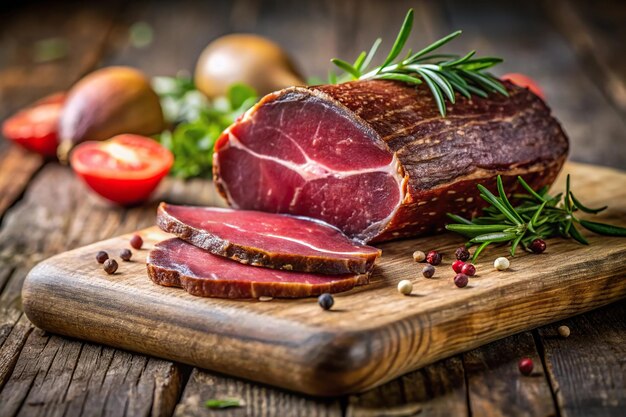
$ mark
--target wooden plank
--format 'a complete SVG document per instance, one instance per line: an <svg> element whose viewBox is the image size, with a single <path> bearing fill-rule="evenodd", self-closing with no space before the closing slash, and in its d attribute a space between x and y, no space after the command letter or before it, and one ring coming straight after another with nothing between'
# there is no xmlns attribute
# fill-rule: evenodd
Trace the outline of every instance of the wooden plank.
<svg viewBox="0 0 626 417"><path fill-rule="evenodd" d="M463 364L460 355L437 362L422 369L408 374L360 395L349 396L346 415L350 417L400 416L410 416L417 415L426 417L437 416L468 416L469 412L466 395L466 385Z"/></svg>
<svg viewBox="0 0 626 417"><path fill-rule="evenodd" d="M467 353L462 356L469 388L469 401L472 414L479 416L542 416L557 415L551 391L538 353L531 332L526 332L495 342ZM524 357L530 357L534 363L533 373L529 376L522 375L518 368L518 361Z"/></svg>
<svg viewBox="0 0 626 417"><path fill-rule="evenodd" d="M265 386L251 383L194 368L192 372L181 399L174 412L175 417L188 417L212 415L229 416L255 416L259 415L276 416L296 415L313 417L317 416L324 417L342 416L342 408L339 400L322 400L310 398ZM234 398L240 401L241 406L212 412L204 406L208 399L224 399L226 398Z"/></svg>
<svg viewBox="0 0 626 417"><path fill-rule="evenodd" d="M181 390L179 366L171 363L94 346L54 337L55 360L52 374L49 370L48 351L38 347L48 343L49 336L40 333L32 334L32 325L22 313L20 296L23 280L29 269L42 259L55 253L114 235L139 229L153 223L157 202L163 198L184 203L192 196L195 202L211 203L216 196L214 191L210 192L206 182L195 180L185 184L168 178L148 205L127 209L115 207L91 194L66 166L47 165L31 185L22 201L7 213L0 235L0 271L8 271L0 301L0 389L0 402L10 400L7 415L38 413L62 414L66 410L71 410L71 415L90 415L107 406L111 415L119 415L120 410L126 409L129 415L171 415ZM115 378L129 366L137 372L127 374L121 382ZM75 359L75 345L81 354ZM121 362L117 364L110 361L119 357Z"/></svg>
<svg viewBox="0 0 626 417"><path fill-rule="evenodd" d="M31 333L6 387L0 394L0 401L3 405L3 416L59 415L162 416L171 415L181 388L181 378L177 367L171 363L138 355L64 339L46 334L39 329Z"/></svg>
<svg viewBox="0 0 626 417"><path fill-rule="evenodd" d="M589 235L591 247L559 239L548 240L548 256L522 254L514 259L513 268L507 272L493 271L491 264L494 257L503 253L503 248L489 249L477 265L479 274L466 290L459 290L451 284L450 255L462 240L450 234L382 244L383 254L371 285L336 296L337 313L323 313L312 299L247 302L192 297L184 291L153 285L146 276L144 263L147 251L139 251L135 256L136 262L123 264L117 274L108 277L92 258L98 250L116 251L128 245L128 235L59 255L41 264L31 272L23 293L26 312L38 326L64 334L141 352L317 395L334 395L365 390L440 359L514 333L595 308L626 296L626 283L623 279L621 257L626 256L626 241ZM622 186L626 175L609 169L571 164L564 170L571 173L573 185L582 199L593 205L603 202L612 206L599 219L620 224L625 222L626 192ZM419 268L410 256L414 248L439 248L447 257L436 279L417 279L414 297L401 297L395 289L398 280L417 277ZM154 228L143 232L147 247L164 238L165 234ZM126 312L123 319L112 313L120 310ZM67 322L67 316L78 316L75 321ZM556 188L564 186L562 176Z"/></svg>
<svg viewBox="0 0 626 417"><path fill-rule="evenodd" d="M539 330L540 339L543 346L548 375L555 390L557 400L563 417L623 416L626 405L626 370L623 365L626 354L626 302L622 301L594 312L553 324ZM560 325L568 325L572 334L567 338L560 337L557 330ZM626 277L622 271L622 278Z"/></svg>
<svg viewBox="0 0 626 417"><path fill-rule="evenodd" d="M459 52L476 49L481 56L501 56L505 61L493 70L496 75L512 72L521 72L533 77L544 90L549 105L569 136L571 143L570 156L572 160L622 168L626 166L626 147L622 145L626 128L626 120L606 98L590 78L588 73L582 68L574 51L562 36L546 18L538 4L531 2L504 3L494 0L480 3L480 8L472 2L448 0L446 4L449 20L449 30L463 29L463 35L455 40L447 49Z"/></svg>

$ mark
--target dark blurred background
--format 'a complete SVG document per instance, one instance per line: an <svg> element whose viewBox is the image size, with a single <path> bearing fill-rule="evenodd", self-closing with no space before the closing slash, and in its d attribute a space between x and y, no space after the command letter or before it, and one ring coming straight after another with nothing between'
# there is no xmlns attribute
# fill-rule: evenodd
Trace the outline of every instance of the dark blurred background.
<svg viewBox="0 0 626 417"><path fill-rule="evenodd" d="M337 56L352 61L361 50L368 49L376 37L383 36L382 51L388 50L408 8L415 8L416 20L410 44L418 48L456 29L463 29L464 35L449 46L448 50L462 53L476 48L480 55L497 55L506 60L494 73L521 72L534 78L545 92L547 100L572 140L571 159L626 169L626 56L623 52L626 38L626 1L620 1L439 1L369 0L313 1L246 0L228 1L111 1L93 2L13 2L0 5L0 121L21 107L51 92L66 89L85 73L102 66L120 64L138 67L149 75L173 75L180 71L192 72L200 51L215 37L232 32L254 32L275 40L290 53L305 76L324 78L331 67L329 59ZM9 145L2 139L0 150Z"/></svg>

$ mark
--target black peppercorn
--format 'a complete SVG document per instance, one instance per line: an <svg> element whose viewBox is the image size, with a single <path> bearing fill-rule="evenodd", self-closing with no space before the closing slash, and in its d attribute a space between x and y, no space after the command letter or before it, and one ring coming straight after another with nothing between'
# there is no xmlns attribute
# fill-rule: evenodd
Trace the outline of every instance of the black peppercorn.
<svg viewBox="0 0 626 417"><path fill-rule="evenodd" d="M113 274L117 271L118 267L118 263L113 259L107 259L104 263L103 267L106 273L109 274Z"/></svg>
<svg viewBox="0 0 626 417"><path fill-rule="evenodd" d="M463 247L460 247L456 249L455 254L457 260L460 260L464 262L468 260L470 257L470 253L467 248Z"/></svg>
<svg viewBox="0 0 626 417"><path fill-rule="evenodd" d="M103 251L99 251L96 256L96 259L98 263L102 264L109 258L107 252Z"/></svg>
<svg viewBox="0 0 626 417"><path fill-rule="evenodd" d="M425 278L430 278L434 275L435 271L435 269L432 265L428 265L423 268L422 273Z"/></svg>
<svg viewBox="0 0 626 417"><path fill-rule="evenodd" d="M122 260L125 261L130 261L132 256L132 252L128 249L122 249L119 255Z"/></svg>
<svg viewBox="0 0 626 417"><path fill-rule="evenodd" d="M318 303L322 309L327 310L331 309L334 304L334 299L332 295L328 293L323 293L325 294L321 294L318 298Z"/></svg>

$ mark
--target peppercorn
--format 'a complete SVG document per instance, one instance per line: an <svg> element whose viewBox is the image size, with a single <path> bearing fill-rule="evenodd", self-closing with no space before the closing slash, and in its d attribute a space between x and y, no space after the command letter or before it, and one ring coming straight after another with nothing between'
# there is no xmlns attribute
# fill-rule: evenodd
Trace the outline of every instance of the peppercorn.
<svg viewBox="0 0 626 417"><path fill-rule="evenodd" d="M424 267L422 271L422 275L426 278L432 278L435 273L435 269L432 265L428 265Z"/></svg>
<svg viewBox="0 0 626 417"><path fill-rule="evenodd" d="M134 234L130 240L130 244L133 248L138 250L141 249L141 248L143 244L143 240L141 236L137 234Z"/></svg>
<svg viewBox="0 0 626 417"><path fill-rule="evenodd" d="M397 288L400 293L404 295L410 295L413 289L413 284L408 280L401 280L398 284Z"/></svg>
<svg viewBox="0 0 626 417"><path fill-rule="evenodd" d="M461 260L457 260L452 264L452 268L456 273L460 273L462 268L465 264L465 262Z"/></svg>
<svg viewBox="0 0 626 417"><path fill-rule="evenodd" d="M118 267L118 263L113 259L108 259L104 262L103 267L104 269L107 274L113 274L117 271Z"/></svg>
<svg viewBox="0 0 626 417"><path fill-rule="evenodd" d="M521 373L526 376L530 375L532 373L534 365L532 359L528 358L522 358L519 362L518 366Z"/></svg>
<svg viewBox="0 0 626 417"><path fill-rule="evenodd" d="M463 265L460 272L470 277L475 275L476 271L476 269L474 265L470 263L467 263Z"/></svg>
<svg viewBox="0 0 626 417"><path fill-rule="evenodd" d="M132 252L128 249L123 249L120 253L119 255L122 260L125 261L130 261L132 256Z"/></svg>
<svg viewBox="0 0 626 417"><path fill-rule="evenodd" d="M462 288L466 287L469 281L469 277L466 274L460 273L454 277L454 282L457 287Z"/></svg>
<svg viewBox="0 0 626 417"><path fill-rule="evenodd" d="M456 249L455 253L456 259L464 262L468 260L470 256L470 253L467 248L463 247L460 247Z"/></svg>
<svg viewBox="0 0 626 417"><path fill-rule="evenodd" d="M330 310L334 304L334 299L332 295L328 293L323 293L325 294L321 294L318 298L318 303L322 309L326 310Z"/></svg>
<svg viewBox="0 0 626 417"><path fill-rule="evenodd" d="M442 255L436 251L429 251L427 255L426 256L426 261L432 265L436 265L435 266L440 264L442 260Z"/></svg>
<svg viewBox="0 0 626 417"><path fill-rule="evenodd" d="M415 262L421 262L425 260L426 256L424 253L424 252L418 250L418 251L413 252L413 258Z"/></svg>
<svg viewBox="0 0 626 417"><path fill-rule="evenodd" d="M98 263L102 264L109 258L107 252L103 251L99 251L96 256L96 259Z"/></svg>
<svg viewBox="0 0 626 417"><path fill-rule="evenodd" d="M563 325L558 327L558 334L564 338L566 338L570 336L570 330L568 326Z"/></svg>
<svg viewBox="0 0 626 417"><path fill-rule="evenodd" d="M510 263L508 259L504 257L498 257L494 262L494 266L497 270L502 271L503 271L509 268L510 264Z"/></svg>
<svg viewBox="0 0 626 417"><path fill-rule="evenodd" d="M546 244L544 240L540 239L534 239L529 246L529 248L533 253L538 254L543 253L545 250L547 245Z"/></svg>

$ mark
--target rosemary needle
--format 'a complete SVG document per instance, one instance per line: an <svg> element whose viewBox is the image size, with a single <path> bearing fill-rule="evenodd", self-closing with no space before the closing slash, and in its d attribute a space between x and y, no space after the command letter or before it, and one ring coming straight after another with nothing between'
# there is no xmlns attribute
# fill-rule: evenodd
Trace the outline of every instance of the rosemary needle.
<svg viewBox="0 0 626 417"><path fill-rule="evenodd" d="M518 177L518 181L527 194L516 194L512 196L520 203L514 207L505 194L501 176L497 177L497 196L481 185L478 185L480 196L490 204L483 212L482 216L469 220L457 215L448 213L448 217L456 223L447 224L446 229L463 235L469 239L467 246L479 245L473 256L473 262L488 245L496 243L511 243L510 253L513 257L519 244L527 250L532 241L538 238L544 239L554 237L572 238L582 244L588 245L587 241L577 228L576 224L595 233L608 236L626 236L626 228L607 224L579 219L573 214L578 211L596 215L608 207L590 208L584 205L575 197L570 188L570 178L568 174L565 193L554 196L547 195L547 187L535 192L522 177Z"/></svg>
<svg viewBox="0 0 626 417"><path fill-rule="evenodd" d="M433 95L441 115L446 116L446 100L453 104L455 103L455 91L468 98L474 95L485 97L492 92L508 96L508 92L497 78L485 71L503 61L499 57L475 57L476 51L471 51L463 56L451 54L431 53L461 35L461 31L454 32L436 41L415 53L409 51L403 58L398 59L406 44L412 28L414 15L413 8L407 14L400 30L390 51L381 65L369 70L367 70L380 45L381 39L376 40L370 50L361 52L353 64L337 58L330 61L345 73L338 77L332 71L329 75L330 84L352 80L380 79L385 80L394 80L416 85L426 83Z"/></svg>

